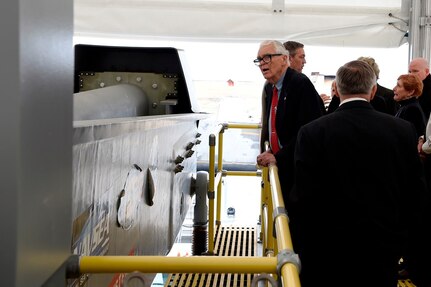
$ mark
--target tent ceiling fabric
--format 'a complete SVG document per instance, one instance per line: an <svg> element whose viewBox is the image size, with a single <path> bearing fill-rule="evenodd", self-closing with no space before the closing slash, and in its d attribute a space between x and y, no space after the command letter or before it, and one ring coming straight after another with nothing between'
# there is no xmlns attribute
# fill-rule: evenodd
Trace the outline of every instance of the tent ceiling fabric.
<svg viewBox="0 0 431 287"><path fill-rule="evenodd" d="M295 40L311 45L371 47L397 47L406 42L406 30L409 10L404 7L401 0L369 1L322 0L284 1L284 10L274 11L273 7L280 7L280 0L256 0L216 1L194 0L158 0L154 1L138 0L74 0L74 22L75 36L84 37L101 37L123 39L138 39L192 41L239 42L258 42L266 39ZM389 17L390 13L397 17Z"/></svg>

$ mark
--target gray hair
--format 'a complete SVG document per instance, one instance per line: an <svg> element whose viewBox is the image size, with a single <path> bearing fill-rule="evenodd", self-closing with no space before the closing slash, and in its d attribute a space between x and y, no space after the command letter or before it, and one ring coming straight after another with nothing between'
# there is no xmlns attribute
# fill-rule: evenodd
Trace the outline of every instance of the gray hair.
<svg viewBox="0 0 431 287"><path fill-rule="evenodd" d="M266 40L262 42L261 41L260 47L271 45L275 48L275 53L279 53L280 54L289 56L289 52L280 41L272 40Z"/></svg>
<svg viewBox="0 0 431 287"><path fill-rule="evenodd" d="M376 83L376 76L374 71L369 64L363 61L355 60L345 64L339 68L336 74L336 83L338 92L342 95L347 95L368 94L371 92L372 88Z"/></svg>

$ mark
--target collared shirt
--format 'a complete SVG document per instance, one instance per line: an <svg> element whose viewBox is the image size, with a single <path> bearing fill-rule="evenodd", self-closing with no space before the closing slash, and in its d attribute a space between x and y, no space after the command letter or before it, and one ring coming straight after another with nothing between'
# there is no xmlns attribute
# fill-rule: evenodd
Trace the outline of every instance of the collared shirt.
<svg viewBox="0 0 431 287"><path fill-rule="evenodd" d="M340 106L345 103L358 100L363 101L369 102L365 99L360 97L353 97L351 98L346 99L341 102L340 101Z"/></svg>

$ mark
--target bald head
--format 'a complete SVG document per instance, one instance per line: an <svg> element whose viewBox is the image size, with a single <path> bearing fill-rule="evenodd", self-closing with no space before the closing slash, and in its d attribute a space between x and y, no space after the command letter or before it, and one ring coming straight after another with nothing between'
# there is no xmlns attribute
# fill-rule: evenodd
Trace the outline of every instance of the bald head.
<svg viewBox="0 0 431 287"><path fill-rule="evenodd" d="M422 81L429 75L429 64L427 59L423 58L414 58L410 63L408 68L409 72L409 73L417 75Z"/></svg>

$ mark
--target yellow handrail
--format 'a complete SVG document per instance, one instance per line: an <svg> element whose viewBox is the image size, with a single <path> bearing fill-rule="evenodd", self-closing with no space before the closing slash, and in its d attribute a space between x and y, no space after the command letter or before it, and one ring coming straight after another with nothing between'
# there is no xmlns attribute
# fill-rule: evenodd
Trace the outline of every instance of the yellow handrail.
<svg viewBox="0 0 431 287"><path fill-rule="evenodd" d="M223 176L256 176L261 176L261 172L257 171L256 172L252 171L223 171Z"/></svg>
<svg viewBox="0 0 431 287"><path fill-rule="evenodd" d="M79 264L79 269L81 273L127 273L136 271L144 273L276 273L277 262L276 258L249 257L227 256L203 256L181 257L155 256L81 256Z"/></svg>

